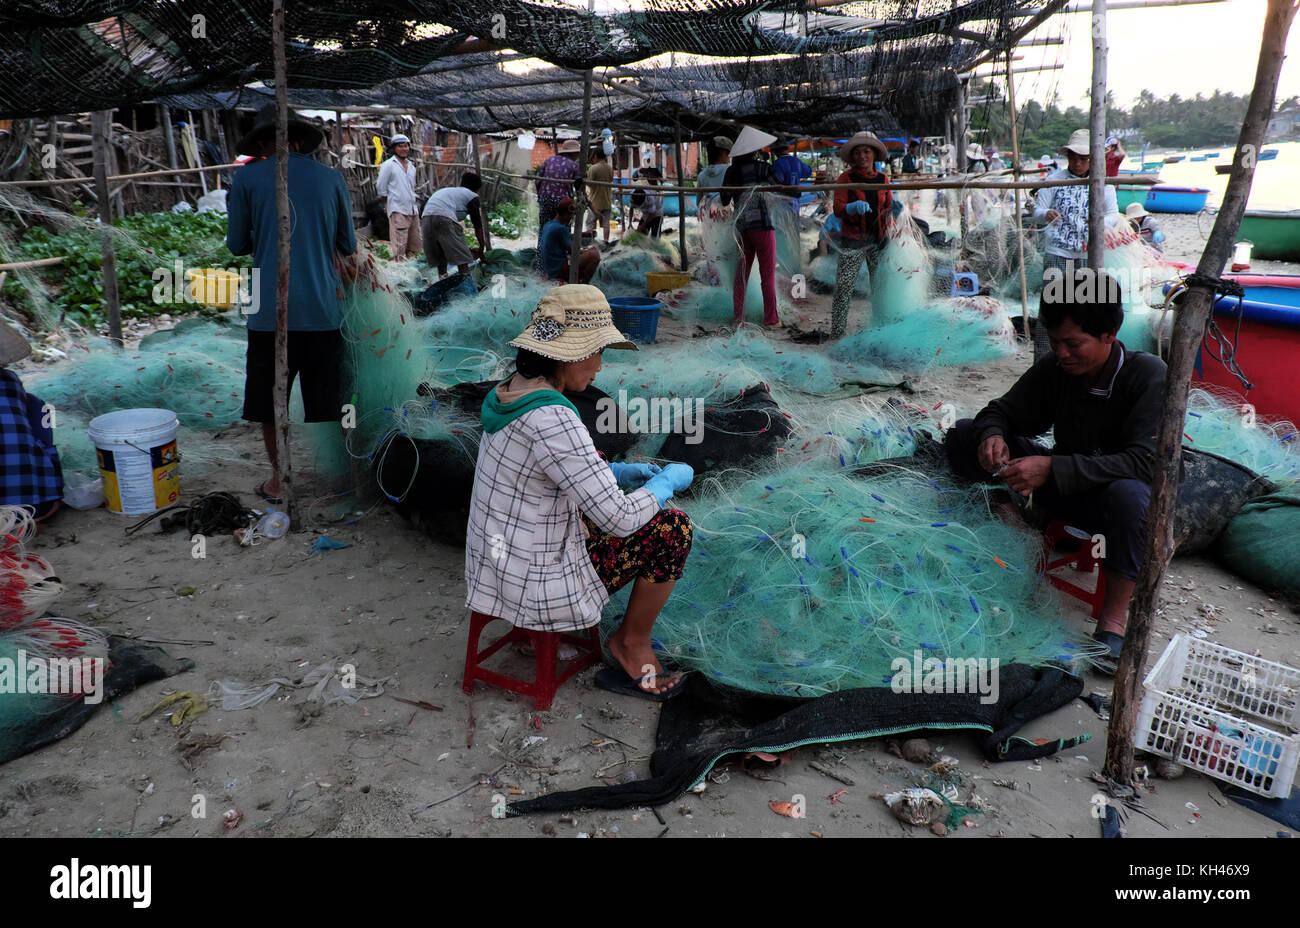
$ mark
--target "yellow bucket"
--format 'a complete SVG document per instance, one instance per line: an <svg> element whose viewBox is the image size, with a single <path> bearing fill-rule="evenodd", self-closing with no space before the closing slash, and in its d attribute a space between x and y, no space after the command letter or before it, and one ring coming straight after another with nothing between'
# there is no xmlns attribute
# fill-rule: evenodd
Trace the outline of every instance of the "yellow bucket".
<svg viewBox="0 0 1300 928"><path fill-rule="evenodd" d="M190 293L196 301L209 307L226 310L231 309L239 298L240 277L238 273L217 269L191 269L186 272L190 285Z"/></svg>
<svg viewBox="0 0 1300 928"><path fill-rule="evenodd" d="M650 271L645 274L647 285L647 295L652 296L664 290L676 290L687 286L691 281L691 276L687 273L676 271Z"/></svg>

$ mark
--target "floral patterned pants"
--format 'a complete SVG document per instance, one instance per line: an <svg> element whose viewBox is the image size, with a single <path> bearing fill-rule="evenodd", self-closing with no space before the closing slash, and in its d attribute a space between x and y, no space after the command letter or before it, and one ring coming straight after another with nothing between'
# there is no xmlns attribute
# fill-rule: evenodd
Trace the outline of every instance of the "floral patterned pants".
<svg viewBox="0 0 1300 928"><path fill-rule="evenodd" d="M583 515L583 520L588 532L586 544L594 566L608 592L612 594L640 576L655 583L681 579L692 541L692 528L689 516L677 509L662 509L644 526L630 536L619 538L599 530Z"/></svg>

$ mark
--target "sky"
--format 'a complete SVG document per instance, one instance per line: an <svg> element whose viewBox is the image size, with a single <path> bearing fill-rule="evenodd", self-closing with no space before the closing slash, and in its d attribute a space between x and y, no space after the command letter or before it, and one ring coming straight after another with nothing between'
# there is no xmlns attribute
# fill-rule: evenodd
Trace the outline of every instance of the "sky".
<svg viewBox="0 0 1300 928"><path fill-rule="evenodd" d="M1245 96L1252 89L1266 8L1266 0L1228 0L1222 3L1162 8L1113 10L1107 16L1108 58L1108 84L1117 102L1127 109L1144 87L1160 98L1174 93L1193 98L1198 92L1210 95L1216 89ZM1090 14L1056 15L1033 36L1063 36L1065 45L1028 47L1017 50L1025 59L1012 65L1016 68L1065 61L1065 69L1017 74L1017 98L1047 102L1053 90L1059 91L1059 105L1086 107L1091 85L1091 59ZM1279 101L1300 93L1300 21L1290 29L1278 91Z"/></svg>

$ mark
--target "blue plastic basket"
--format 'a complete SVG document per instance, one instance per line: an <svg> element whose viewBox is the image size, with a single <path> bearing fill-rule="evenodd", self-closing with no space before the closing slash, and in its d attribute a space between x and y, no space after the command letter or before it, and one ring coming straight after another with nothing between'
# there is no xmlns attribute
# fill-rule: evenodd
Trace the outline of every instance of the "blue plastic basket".
<svg viewBox="0 0 1300 928"><path fill-rule="evenodd" d="M656 299L639 297L609 299L613 324L633 341L646 344L655 342L662 301Z"/></svg>

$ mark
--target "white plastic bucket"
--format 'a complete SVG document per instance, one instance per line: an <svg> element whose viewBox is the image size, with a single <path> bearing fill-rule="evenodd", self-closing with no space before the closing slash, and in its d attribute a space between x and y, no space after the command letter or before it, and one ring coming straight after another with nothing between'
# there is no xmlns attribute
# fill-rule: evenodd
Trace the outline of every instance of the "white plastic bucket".
<svg viewBox="0 0 1300 928"><path fill-rule="evenodd" d="M107 507L112 511L133 515L152 513L177 501L179 497L179 455L176 438L179 421L171 410L142 408L117 411L96 417L89 425L89 435L96 448Z"/></svg>
<svg viewBox="0 0 1300 928"><path fill-rule="evenodd" d="M1249 241L1239 241L1234 244L1234 248L1232 262L1232 271L1237 272L1248 269L1250 266L1251 255L1253 247L1253 243Z"/></svg>

